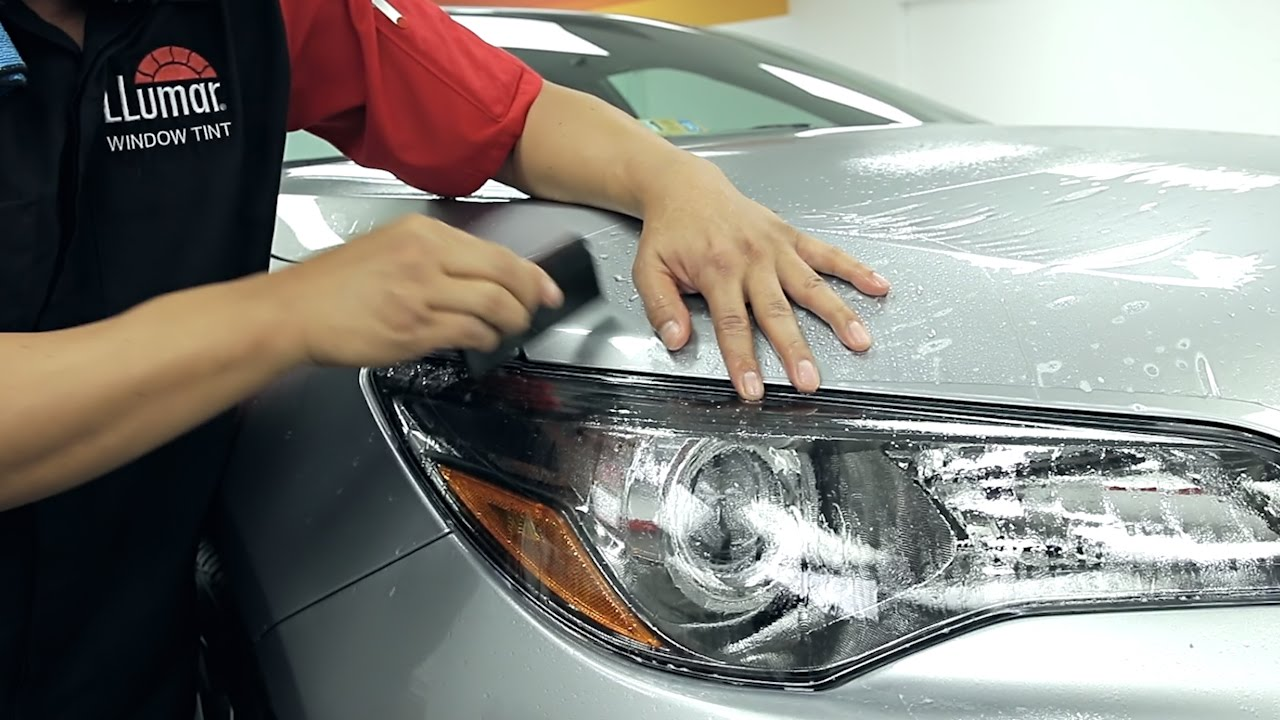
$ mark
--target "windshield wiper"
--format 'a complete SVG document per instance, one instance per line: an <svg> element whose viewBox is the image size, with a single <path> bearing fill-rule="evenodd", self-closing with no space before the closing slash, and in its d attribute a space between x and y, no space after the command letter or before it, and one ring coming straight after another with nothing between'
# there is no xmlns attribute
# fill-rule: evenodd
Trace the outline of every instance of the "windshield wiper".
<svg viewBox="0 0 1280 720"><path fill-rule="evenodd" d="M750 130L785 129L805 130L813 128L812 123L778 123L774 124L764 124L751 127Z"/></svg>

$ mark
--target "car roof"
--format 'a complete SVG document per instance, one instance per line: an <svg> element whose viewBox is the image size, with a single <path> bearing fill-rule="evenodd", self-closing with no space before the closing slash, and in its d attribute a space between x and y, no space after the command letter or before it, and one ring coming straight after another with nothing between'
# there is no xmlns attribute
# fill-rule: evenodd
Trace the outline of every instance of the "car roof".
<svg viewBox="0 0 1280 720"><path fill-rule="evenodd" d="M553 19L587 25L615 25L622 23L643 27L664 29L702 35L722 35L715 31L693 26L634 15L608 12L549 8L491 6L468 6L442 5L443 9L451 15L484 15L541 19Z"/></svg>

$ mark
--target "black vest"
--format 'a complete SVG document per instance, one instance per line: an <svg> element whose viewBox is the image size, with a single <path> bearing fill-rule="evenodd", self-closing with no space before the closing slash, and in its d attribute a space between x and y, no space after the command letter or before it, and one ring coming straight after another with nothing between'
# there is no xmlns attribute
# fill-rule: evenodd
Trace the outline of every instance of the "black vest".
<svg viewBox="0 0 1280 720"><path fill-rule="evenodd" d="M82 55L67 38L39 21L17 0L0 0L0 18L29 66L29 87L0 97L0 332L58 329L106 318L168 291L244 276L267 268L284 143L289 86L288 54L279 6L270 0L93 0ZM186 719L194 712L196 642L192 555L234 428L229 414L171 443L137 462L60 496L0 514L0 718Z"/></svg>

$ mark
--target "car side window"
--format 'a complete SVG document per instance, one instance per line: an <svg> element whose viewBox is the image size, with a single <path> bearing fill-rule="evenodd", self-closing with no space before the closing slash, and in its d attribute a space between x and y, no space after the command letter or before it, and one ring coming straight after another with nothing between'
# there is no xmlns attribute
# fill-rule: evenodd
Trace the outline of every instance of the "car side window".
<svg viewBox="0 0 1280 720"><path fill-rule="evenodd" d="M615 74L608 77L608 82L634 109L638 117L645 119L665 119L691 121L707 133L730 132L768 126L801 126L826 127L829 121L771 97L700 74L669 68L644 68Z"/></svg>
<svg viewBox="0 0 1280 720"><path fill-rule="evenodd" d="M343 154L335 147L326 141L306 131L295 131L287 134L284 158L284 162L342 158Z"/></svg>

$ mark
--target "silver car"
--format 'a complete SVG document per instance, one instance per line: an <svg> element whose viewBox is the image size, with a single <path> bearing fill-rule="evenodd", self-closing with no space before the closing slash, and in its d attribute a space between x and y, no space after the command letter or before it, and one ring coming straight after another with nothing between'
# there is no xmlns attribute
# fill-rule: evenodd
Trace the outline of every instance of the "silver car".
<svg viewBox="0 0 1280 720"><path fill-rule="evenodd" d="M770 392L758 405L735 399L704 307L694 300L695 341L669 354L650 330L629 275L639 223L605 212L532 200L495 183L468 199L439 199L341 159L303 160L285 167L275 252L278 263L298 262L399 215L422 212L535 257L572 235L587 237L605 296L544 333L493 374L473 378L451 354L363 372L316 368L293 374L248 404L198 571L206 609L207 715L292 720L757 718L820 719L1196 720L1280 717L1280 219L1280 138L1173 131L995 126L841 71L720 34L639 20L558 13L457 12L482 30L487 18L548 23L560 32L557 48L511 47L554 80L589 88L621 72L677 71L759 95L768 111L719 120L690 108L636 109L662 93L662 82L614 99L723 168L742 189L800 228L849 250L894 280L891 296L873 301L838 283L878 339L870 353L851 354L816 317L802 317L825 382L818 394L798 395L764 339L758 344Z"/></svg>

